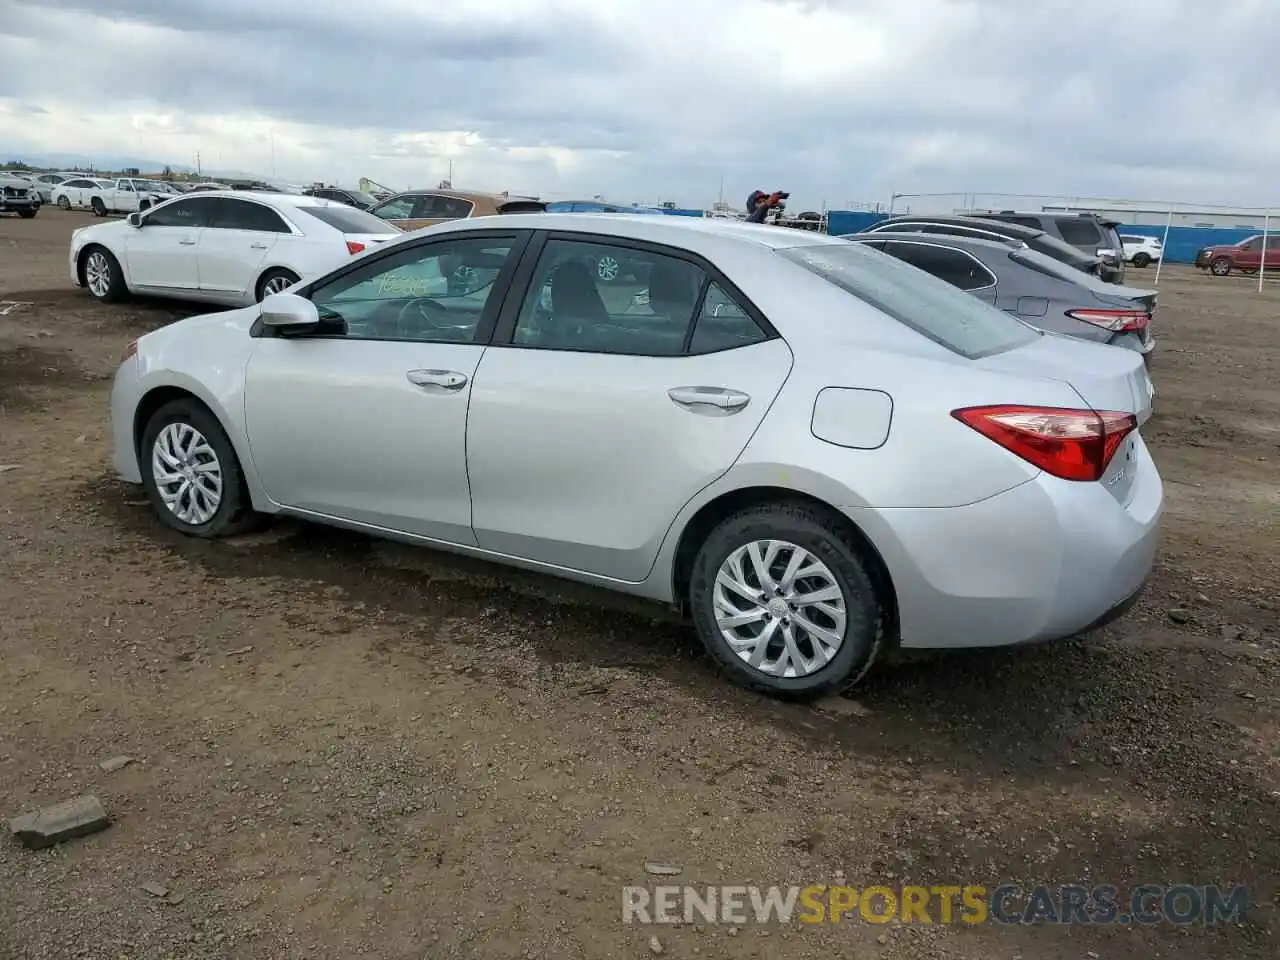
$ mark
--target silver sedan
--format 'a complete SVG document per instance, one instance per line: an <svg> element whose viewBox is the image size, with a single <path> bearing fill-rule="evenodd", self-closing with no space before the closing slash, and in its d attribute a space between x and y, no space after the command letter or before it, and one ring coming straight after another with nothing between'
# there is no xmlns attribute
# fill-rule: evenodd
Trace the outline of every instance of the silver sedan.
<svg viewBox="0 0 1280 960"><path fill-rule="evenodd" d="M244 309L189 318L129 344L112 391L116 467L125 480L143 485L161 521L193 537L226 537L282 514L495 560L676 605L688 613L713 659L736 681L779 696L811 697L854 683L891 644L909 648L999 646L1067 637L1119 614L1137 594L1154 563L1163 485L1139 431L1151 411L1152 388L1138 353L1043 333L899 260L857 244L804 232L717 220L600 215L532 214L460 220L403 236ZM629 262L629 282L601 282L594 267L607 254Z"/></svg>

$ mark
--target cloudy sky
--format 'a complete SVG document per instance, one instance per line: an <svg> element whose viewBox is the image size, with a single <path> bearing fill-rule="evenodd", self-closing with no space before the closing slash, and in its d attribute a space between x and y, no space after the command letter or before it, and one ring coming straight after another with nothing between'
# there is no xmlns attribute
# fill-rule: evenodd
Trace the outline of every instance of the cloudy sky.
<svg viewBox="0 0 1280 960"><path fill-rule="evenodd" d="M883 201L893 192L1025 193L1280 205L1280 18L1273 0L841 0L365 0L0 0L0 160L52 153L148 159L231 169L291 180L352 182L364 175L396 188L435 183L453 166L456 186L703 205L724 194L737 205L752 188L791 190L802 207Z"/></svg>

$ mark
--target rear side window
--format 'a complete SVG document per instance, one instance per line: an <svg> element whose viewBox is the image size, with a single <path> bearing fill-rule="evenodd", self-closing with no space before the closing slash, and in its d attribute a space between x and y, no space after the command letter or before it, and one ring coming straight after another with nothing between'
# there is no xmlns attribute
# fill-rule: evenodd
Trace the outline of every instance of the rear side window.
<svg viewBox="0 0 1280 960"><path fill-rule="evenodd" d="M794 262L929 339L962 356L973 359L1003 352L1036 340L1041 334L1012 316L911 265L855 242L795 247L779 250L777 254Z"/></svg>
<svg viewBox="0 0 1280 960"><path fill-rule="evenodd" d="M470 217L474 206L473 202L464 198L448 196L437 196L430 198L431 204L428 212L417 213L416 216L423 218L432 218L455 219Z"/></svg>
<svg viewBox="0 0 1280 960"><path fill-rule="evenodd" d="M1064 241L1075 246L1082 247L1096 246L1104 242L1104 236L1095 222L1084 218L1060 218L1056 221L1060 234Z"/></svg>
<svg viewBox="0 0 1280 960"><path fill-rule="evenodd" d="M236 199L224 198L217 208L217 213L210 226L216 228L261 232L286 233L292 232L276 212L260 204Z"/></svg>
<svg viewBox="0 0 1280 960"><path fill-rule="evenodd" d="M1037 217L1027 216L982 214L981 216L987 219L994 219L1003 222L1015 224L1038 230L1044 230L1041 219Z"/></svg>
<svg viewBox="0 0 1280 960"><path fill-rule="evenodd" d="M316 206L301 206L294 208L309 217L335 228L344 233L363 234L391 234L401 232L385 220L357 208L348 206Z"/></svg>
<svg viewBox="0 0 1280 960"><path fill-rule="evenodd" d="M973 257L959 250L930 244L892 241L885 245L885 252L953 285L962 290L971 291L994 285L997 279L987 268Z"/></svg>

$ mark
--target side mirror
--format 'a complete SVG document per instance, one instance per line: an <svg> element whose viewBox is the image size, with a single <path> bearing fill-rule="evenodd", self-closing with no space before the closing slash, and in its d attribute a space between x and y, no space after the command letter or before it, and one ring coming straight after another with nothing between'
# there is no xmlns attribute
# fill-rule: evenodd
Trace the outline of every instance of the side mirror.
<svg viewBox="0 0 1280 960"><path fill-rule="evenodd" d="M316 327L320 324L319 312L313 302L295 294L285 292L267 295L263 300L261 306L261 318L266 326L277 328L287 328L299 331Z"/></svg>
<svg viewBox="0 0 1280 960"><path fill-rule="evenodd" d="M142 224L142 219L140 213L130 213L126 219L129 225L136 228L141 228Z"/></svg>

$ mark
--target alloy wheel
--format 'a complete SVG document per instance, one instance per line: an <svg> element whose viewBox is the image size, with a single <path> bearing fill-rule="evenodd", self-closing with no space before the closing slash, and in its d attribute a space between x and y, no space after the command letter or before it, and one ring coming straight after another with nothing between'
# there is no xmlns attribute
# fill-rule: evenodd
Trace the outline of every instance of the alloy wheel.
<svg viewBox="0 0 1280 960"><path fill-rule="evenodd" d="M746 666L773 678L806 677L826 667L843 645L847 622L847 609L843 590L830 568L813 554L794 543L778 540L755 540L733 550L718 569L713 592L714 613L723 641Z"/></svg>
<svg viewBox="0 0 1280 960"><path fill-rule="evenodd" d="M600 279L608 281L612 281L616 279L620 272L620 265L616 258L609 255L604 255L597 262L597 274Z"/></svg>
<svg viewBox="0 0 1280 960"><path fill-rule="evenodd" d="M108 293L112 280L110 264L106 255L100 251L94 251L87 260L85 271L86 283L91 292L97 297L103 297Z"/></svg>
<svg viewBox="0 0 1280 960"><path fill-rule="evenodd" d="M295 281L286 276L277 274L269 278L263 286L264 295L269 295L283 292L293 285Z"/></svg>
<svg viewBox="0 0 1280 960"><path fill-rule="evenodd" d="M152 473L157 490L165 506L182 522L195 527L207 523L217 514L223 498L223 470L216 453L206 437L188 422L174 422L165 426L157 436L152 449Z"/></svg>

